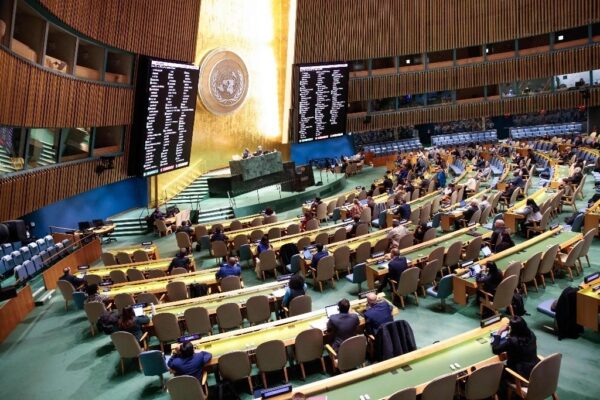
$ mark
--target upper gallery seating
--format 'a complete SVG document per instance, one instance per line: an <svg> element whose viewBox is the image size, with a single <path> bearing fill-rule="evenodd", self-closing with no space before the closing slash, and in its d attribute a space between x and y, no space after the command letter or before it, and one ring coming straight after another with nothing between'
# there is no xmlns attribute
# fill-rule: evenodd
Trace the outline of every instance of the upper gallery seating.
<svg viewBox="0 0 600 400"><path fill-rule="evenodd" d="M432 146L446 146L467 145L473 143L473 144L492 143L498 141L497 132L496 130L488 130L486 131L457 133L449 135L440 135L432 136Z"/></svg>
<svg viewBox="0 0 600 400"><path fill-rule="evenodd" d="M583 131L583 123L579 122L573 122L567 123L549 125L531 126L510 128L510 136L514 139L524 139L547 138L558 136L570 136Z"/></svg>

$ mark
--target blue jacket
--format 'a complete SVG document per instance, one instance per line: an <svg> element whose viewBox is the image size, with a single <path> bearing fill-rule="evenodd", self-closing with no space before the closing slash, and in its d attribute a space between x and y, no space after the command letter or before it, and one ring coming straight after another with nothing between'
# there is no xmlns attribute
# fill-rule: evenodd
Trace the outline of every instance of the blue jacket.
<svg viewBox="0 0 600 400"><path fill-rule="evenodd" d="M439 187L443 187L442 188L446 186L446 175L444 171L439 171L436 175Z"/></svg>
<svg viewBox="0 0 600 400"><path fill-rule="evenodd" d="M317 253L313 255L312 262L312 267L316 269L318 265L318 261L322 258L330 254L325 250L322 251L318 252Z"/></svg>
<svg viewBox="0 0 600 400"><path fill-rule="evenodd" d="M398 207L398 215L399 215L401 219L406 220L410 219L411 212L411 208L409 204L406 203Z"/></svg>
<svg viewBox="0 0 600 400"><path fill-rule="evenodd" d="M272 247L268 244L259 243L257 247L257 253L259 254L264 251L268 250Z"/></svg>
<svg viewBox="0 0 600 400"><path fill-rule="evenodd" d="M380 326L384 324L393 320L392 313L392 308L388 302L384 301L380 301L375 304L364 312L364 316L366 320L366 327L367 333L375 333Z"/></svg>
<svg viewBox="0 0 600 400"><path fill-rule="evenodd" d="M241 274L241 267L237 263L233 266L229 265L227 262L220 267L216 274L216 278L218 279L222 279L228 276L240 276Z"/></svg>
<svg viewBox="0 0 600 400"><path fill-rule="evenodd" d="M201 380L203 366L211 360L212 354L207 352L201 351L202 352L196 353L190 358L184 358L175 356L170 358L167 364L169 368L173 370L176 376L185 375L195 376L198 380Z"/></svg>
<svg viewBox="0 0 600 400"><path fill-rule="evenodd" d="M389 278L397 282L399 281L401 275L408 267L406 258L402 256L398 256L391 260L388 264L388 270Z"/></svg>

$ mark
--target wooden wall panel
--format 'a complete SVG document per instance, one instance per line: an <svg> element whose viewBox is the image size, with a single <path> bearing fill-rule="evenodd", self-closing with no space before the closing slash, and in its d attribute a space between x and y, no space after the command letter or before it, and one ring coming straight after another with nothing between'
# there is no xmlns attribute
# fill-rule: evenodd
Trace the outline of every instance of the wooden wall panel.
<svg viewBox="0 0 600 400"><path fill-rule="evenodd" d="M134 90L130 87L118 87L107 84L81 80L59 73L52 72L20 58L0 48L0 120L0 125L8 125L28 127L65 127L126 125L132 123Z"/></svg>
<svg viewBox="0 0 600 400"><path fill-rule="evenodd" d="M125 155L116 157L114 161L114 169L105 171L99 175L96 172L96 168L101 162L97 160L87 160L55 165L29 172L25 172L12 176L0 178L0 221L18 218L47 205L101 186L117 182L128 178L127 171L127 149L125 149ZM125 143L129 143L130 127L125 132Z"/></svg>
<svg viewBox="0 0 600 400"><path fill-rule="evenodd" d="M100 42L131 52L157 57L190 62L194 61L201 0L40 0L42 6L70 27Z"/></svg>
<svg viewBox="0 0 600 400"><path fill-rule="evenodd" d="M348 132L359 132L397 127L398 126L445 122L475 118L535 112L542 110L554 110L579 107L584 104L581 94L577 91L566 91L552 94L489 101L425 107L388 113L372 114L370 124L364 124L364 115L349 116L347 126ZM591 95L589 105L594 106L600 105L600 88L594 88L589 91Z"/></svg>
<svg viewBox="0 0 600 400"><path fill-rule="evenodd" d="M597 0L380 0L297 0L295 63L302 63L377 58L419 53L480 45L556 31L600 21L600 7Z"/></svg>
<svg viewBox="0 0 600 400"><path fill-rule="evenodd" d="M351 79L349 85L349 101L362 101L392 97L408 94L417 94L438 91L476 87L520 80L547 77L560 74L571 73L600 68L600 43L589 47L562 50L555 52L505 60L417 72L403 73L402 74Z"/></svg>

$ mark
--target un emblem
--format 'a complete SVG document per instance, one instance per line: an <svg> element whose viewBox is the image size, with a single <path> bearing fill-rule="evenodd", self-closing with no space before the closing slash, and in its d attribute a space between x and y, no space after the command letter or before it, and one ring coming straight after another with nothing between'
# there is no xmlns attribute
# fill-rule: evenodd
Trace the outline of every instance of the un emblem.
<svg viewBox="0 0 600 400"><path fill-rule="evenodd" d="M243 103L247 95L249 86L248 73L246 66L242 59L235 53L231 51L222 49L215 49L208 53L203 59L200 65L199 96L205 108L214 114L228 114L238 109Z"/></svg>

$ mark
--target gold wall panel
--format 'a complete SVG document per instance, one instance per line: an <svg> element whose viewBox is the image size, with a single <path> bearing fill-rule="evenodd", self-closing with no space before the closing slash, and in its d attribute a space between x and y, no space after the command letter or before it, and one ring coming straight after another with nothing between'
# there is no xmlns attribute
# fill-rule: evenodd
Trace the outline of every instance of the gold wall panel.
<svg viewBox="0 0 600 400"><path fill-rule="evenodd" d="M282 151L284 160L289 160L289 147L282 144L286 64L288 40L288 26L289 0L202 0L195 61L197 65L207 53L216 48L229 49L238 54L244 61L248 70L250 85L246 101L237 111L227 115L215 115L206 110L198 99L197 103L190 165L209 170L226 166L233 154L241 154L245 146L253 149L260 144L267 149L277 149ZM152 179L152 185L158 184L159 200L164 201L164 189L166 185L189 172L188 168L158 176L156 180Z"/></svg>

